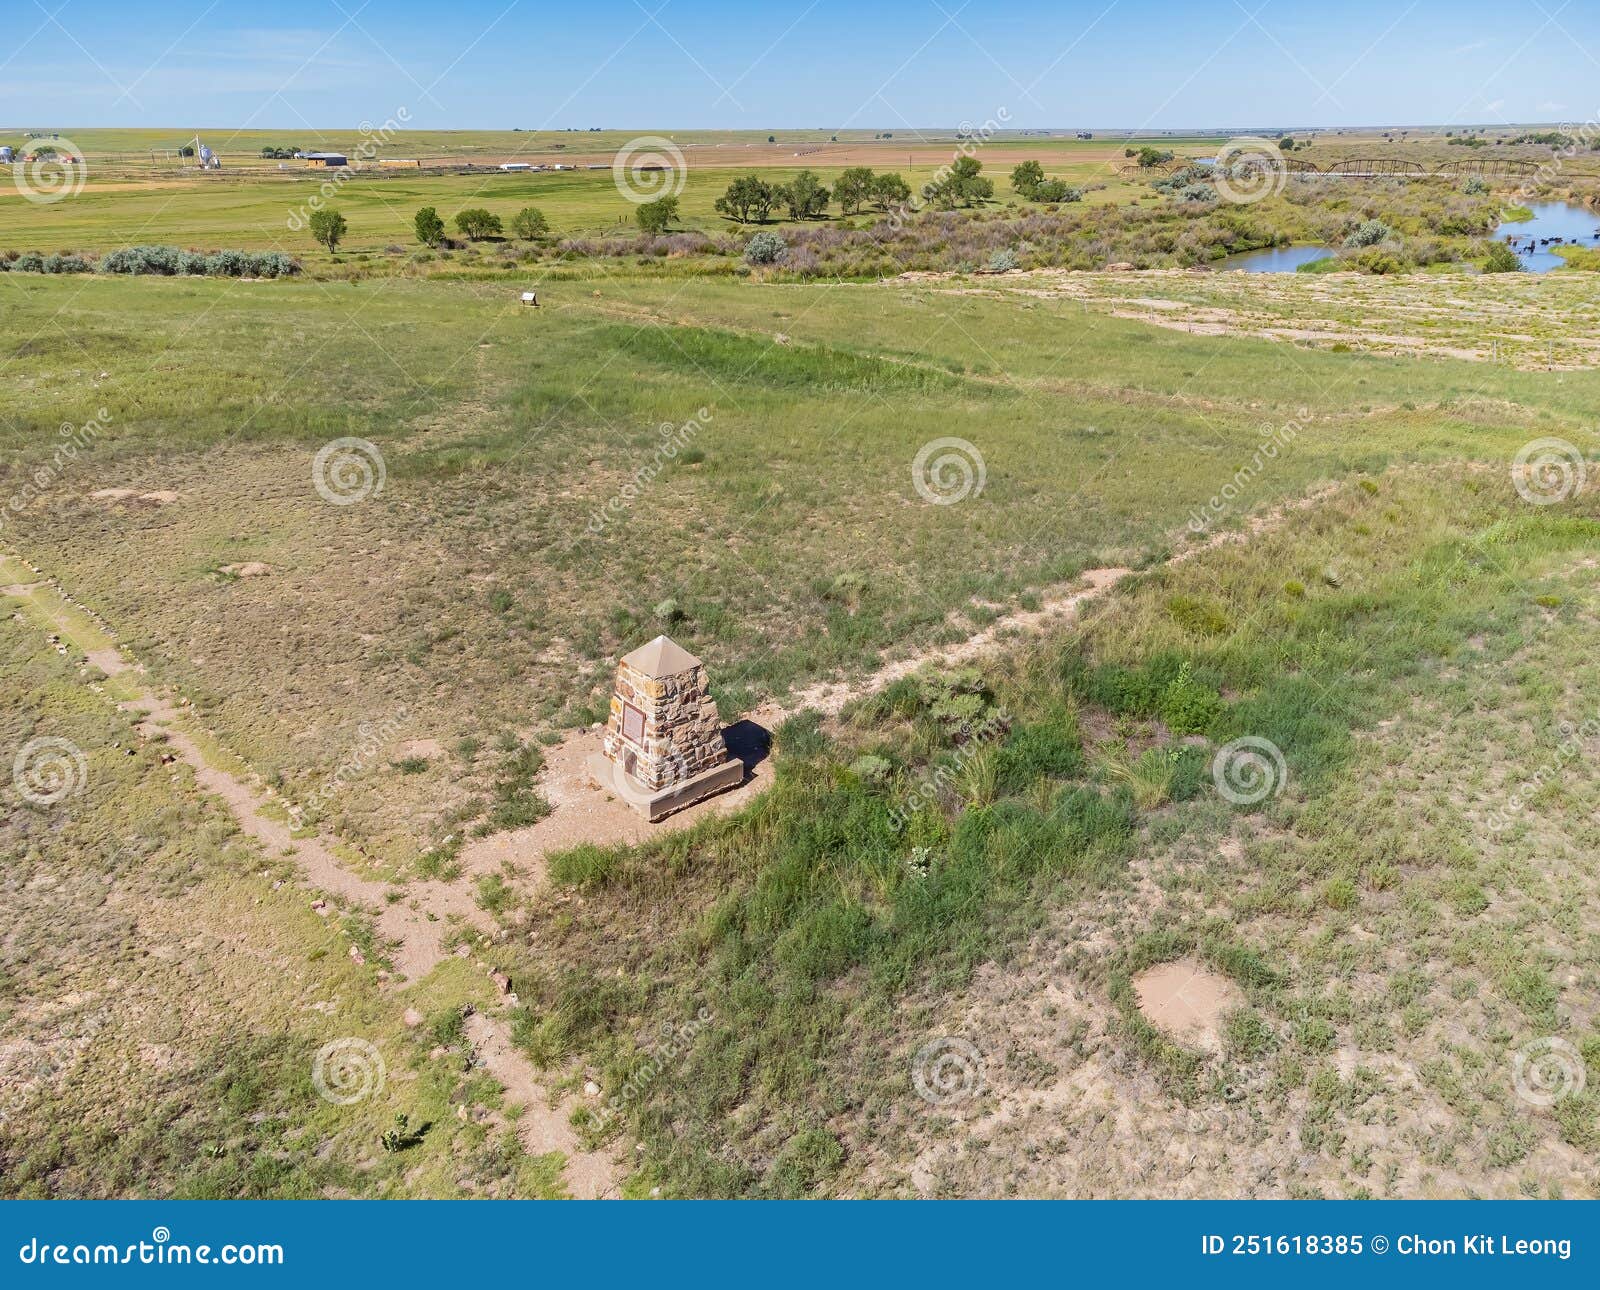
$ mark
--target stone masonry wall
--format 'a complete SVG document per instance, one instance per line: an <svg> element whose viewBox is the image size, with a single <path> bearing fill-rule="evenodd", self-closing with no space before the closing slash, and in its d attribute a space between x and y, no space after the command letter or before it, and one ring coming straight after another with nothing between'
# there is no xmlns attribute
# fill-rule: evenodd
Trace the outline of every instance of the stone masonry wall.
<svg viewBox="0 0 1600 1290"><path fill-rule="evenodd" d="M701 666L671 677L651 678L623 663L618 668L603 745L606 757L625 766L627 752L634 752L633 777L655 790L675 784L723 762L728 757L716 705L709 692L705 669ZM630 703L643 713L645 724L642 741L629 740L623 733L623 702Z"/></svg>

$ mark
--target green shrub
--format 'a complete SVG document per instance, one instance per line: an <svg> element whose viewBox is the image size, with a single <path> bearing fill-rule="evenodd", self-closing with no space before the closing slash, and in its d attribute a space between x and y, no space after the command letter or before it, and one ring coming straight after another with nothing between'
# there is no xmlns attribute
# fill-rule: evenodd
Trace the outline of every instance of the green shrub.
<svg viewBox="0 0 1600 1290"><path fill-rule="evenodd" d="M849 767L849 772L866 785L873 787L880 787L887 783L893 771L893 766L887 759L873 754L864 754L853 761Z"/></svg>
<svg viewBox="0 0 1600 1290"><path fill-rule="evenodd" d="M487 874L480 877L475 885L476 901L481 908L492 914L500 913L512 903L514 896L513 890L500 874Z"/></svg>
<svg viewBox="0 0 1600 1290"><path fill-rule="evenodd" d="M943 728L948 736L958 741L981 736L990 731L1001 718L985 679L977 669L968 667L945 672L925 674L919 678L921 704L929 716Z"/></svg>
<svg viewBox="0 0 1600 1290"><path fill-rule="evenodd" d="M1174 620L1186 630L1198 635L1221 635L1229 629L1230 623L1222 608L1209 601L1186 595L1176 595L1169 598L1167 608Z"/></svg>
<svg viewBox="0 0 1600 1290"><path fill-rule="evenodd" d="M1162 693L1159 705L1160 716L1172 733L1183 735L1197 735L1206 733L1225 706L1220 693L1193 678L1191 665L1185 661L1179 672Z"/></svg>
<svg viewBox="0 0 1600 1290"><path fill-rule="evenodd" d="M1014 728L1000 751L998 774L1000 785L1007 794L1021 792L1042 778L1066 778L1082 774L1084 762L1080 736L1075 720L1068 714L1055 720Z"/></svg>
<svg viewBox="0 0 1600 1290"><path fill-rule="evenodd" d="M591 844L582 844L569 850L556 853L548 857L547 868L549 879L554 885L586 888L604 886L614 874L626 852L623 848L604 849Z"/></svg>
<svg viewBox="0 0 1600 1290"><path fill-rule="evenodd" d="M787 243L776 232L762 231L751 237L745 248L744 257L747 262L757 265L769 265L777 263L783 259L787 253Z"/></svg>
<svg viewBox="0 0 1600 1290"><path fill-rule="evenodd" d="M1085 192L1082 188L1070 185L1060 179L1052 179L1044 182L1037 187L1032 195L1032 200L1046 204L1080 202L1083 198Z"/></svg>
<svg viewBox="0 0 1600 1290"><path fill-rule="evenodd" d="M1520 272L1524 271L1524 266L1519 256L1507 243L1497 241L1492 245L1483 265L1483 272L1490 273Z"/></svg>
<svg viewBox="0 0 1600 1290"><path fill-rule="evenodd" d="M1360 248L1376 246L1389 238L1393 232L1389 226L1379 219L1367 219L1356 227L1345 239L1344 245L1349 248Z"/></svg>
<svg viewBox="0 0 1600 1290"><path fill-rule="evenodd" d="M774 733L774 746L784 755L799 758L815 757L827 751L832 742L821 729L823 717L821 713L808 709L785 720Z"/></svg>
<svg viewBox="0 0 1600 1290"><path fill-rule="evenodd" d="M1323 901L1329 908L1337 910L1347 910L1354 907L1358 898L1355 886L1349 879L1337 878L1328 882L1323 889Z"/></svg>
<svg viewBox="0 0 1600 1290"><path fill-rule="evenodd" d="M1355 257L1352 262L1360 271L1379 276L1391 275L1405 272L1409 266L1402 258L1388 251L1376 248L1363 251Z"/></svg>
<svg viewBox="0 0 1600 1290"><path fill-rule="evenodd" d="M1185 744L1169 750L1173 766L1168 791L1170 799L1175 802L1187 801L1195 797L1203 788L1210 785L1210 751L1203 747Z"/></svg>
<svg viewBox="0 0 1600 1290"><path fill-rule="evenodd" d="M1129 668L1116 664L1108 664L1098 669L1086 679L1086 697L1096 704L1120 715L1147 716L1155 714L1166 683L1146 669Z"/></svg>
<svg viewBox="0 0 1600 1290"><path fill-rule="evenodd" d="M799 1199L813 1193L838 1170L845 1158L844 1149L836 1137L819 1129L809 1129L795 1134L778 1154L766 1183L766 1189L773 1196L786 1199Z"/></svg>

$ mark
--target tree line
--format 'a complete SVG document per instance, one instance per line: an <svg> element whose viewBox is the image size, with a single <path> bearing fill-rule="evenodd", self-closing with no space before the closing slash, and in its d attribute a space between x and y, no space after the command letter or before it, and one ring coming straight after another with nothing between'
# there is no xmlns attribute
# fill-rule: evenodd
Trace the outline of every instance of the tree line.
<svg viewBox="0 0 1600 1290"><path fill-rule="evenodd" d="M847 216L871 208L883 213L906 210L912 203L913 189L898 172L876 172L865 166L842 170L830 191L813 170L802 170L786 183L772 183L751 172L735 178L713 204L718 213L741 224L767 224L774 210L784 210L793 221L823 218L834 201ZM974 206L993 198L994 186L975 156L958 156L917 190L922 204L945 210ZM1011 171L1012 189L1030 201L1055 203L1081 200L1083 190L1046 176L1038 160L1021 163ZM452 216L456 231L471 241L504 237L507 223L484 207L465 208ZM679 197L666 196L636 206L636 221L643 232L665 233L679 217ZM331 208L314 212L308 223L314 239L333 253L349 229L343 215ZM446 240L447 225L434 206L418 209L412 221L417 242L432 249ZM508 220L512 236L534 242L550 235L549 221L537 208L525 207Z"/></svg>

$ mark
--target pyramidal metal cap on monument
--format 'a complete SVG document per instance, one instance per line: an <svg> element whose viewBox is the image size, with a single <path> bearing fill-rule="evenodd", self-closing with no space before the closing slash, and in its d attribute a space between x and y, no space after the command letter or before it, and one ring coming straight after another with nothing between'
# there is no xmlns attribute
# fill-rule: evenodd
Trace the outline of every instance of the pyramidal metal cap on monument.
<svg viewBox="0 0 1600 1290"><path fill-rule="evenodd" d="M741 782L744 764L729 754L702 661L662 634L619 660L601 751L588 758L589 774L599 787L613 791L653 822Z"/></svg>

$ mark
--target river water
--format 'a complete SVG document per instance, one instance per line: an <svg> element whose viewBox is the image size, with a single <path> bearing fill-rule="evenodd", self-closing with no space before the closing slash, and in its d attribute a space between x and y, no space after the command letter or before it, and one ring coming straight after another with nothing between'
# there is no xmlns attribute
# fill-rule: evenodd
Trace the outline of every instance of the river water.
<svg viewBox="0 0 1600 1290"><path fill-rule="evenodd" d="M1564 261L1550 249L1557 244L1576 244L1600 249L1600 214L1582 205L1566 202L1529 203L1535 218L1530 221L1502 223L1496 230L1497 238L1511 244L1526 269L1535 272L1547 272L1561 267Z"/></svg>
<svg viewBox="0 0 1600 1290"><path fill-rule="evenodd" d="M1295 272L1300 265L1328 258L1334 253L1325 246L1303 245L1299 246L1275 247L1226 257L1215 264L1219 270L1241 270L1254 273Z"/></svg>

